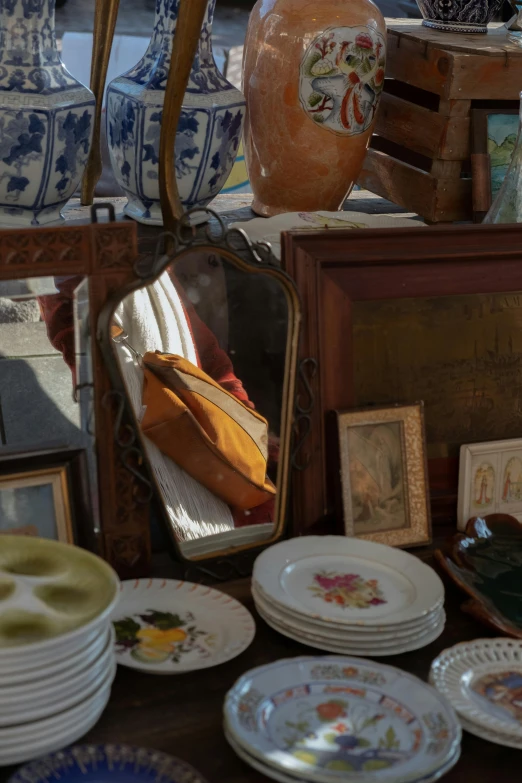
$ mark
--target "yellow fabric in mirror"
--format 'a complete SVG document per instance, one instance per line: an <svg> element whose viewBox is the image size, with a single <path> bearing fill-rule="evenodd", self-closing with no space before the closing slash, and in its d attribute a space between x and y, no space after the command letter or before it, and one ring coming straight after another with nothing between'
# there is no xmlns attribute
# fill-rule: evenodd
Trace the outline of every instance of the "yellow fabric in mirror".
<svg viewBox="0 0 522 783"><path fill-rule="evenodd" d="M247 510L262 504L275 495L276 489L266 475L267 461L268 426L266 420L234 397L188 360L176 355L148 352L143 358L144 377L143 404L145 411L141 424L142 431L159 449L215 495L234 508Z"/></svg>

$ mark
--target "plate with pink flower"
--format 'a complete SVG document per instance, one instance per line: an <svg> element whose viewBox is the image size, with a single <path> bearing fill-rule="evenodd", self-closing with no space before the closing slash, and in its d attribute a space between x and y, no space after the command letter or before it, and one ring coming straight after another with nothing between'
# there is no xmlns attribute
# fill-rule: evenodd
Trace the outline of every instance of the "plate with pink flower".
<svg viewBox="0 0 522 783"><path fill-rule="evenodd" d="M435 619L441 614L444 598L444 587L435 571L417 558L401 550L373 542L338 536L306 536L281 542L264 551L256 560L253 577L255 587L268 603L280 610L315 621L354 628L372 627L381 628L414 627L427 618Z"/></svg>

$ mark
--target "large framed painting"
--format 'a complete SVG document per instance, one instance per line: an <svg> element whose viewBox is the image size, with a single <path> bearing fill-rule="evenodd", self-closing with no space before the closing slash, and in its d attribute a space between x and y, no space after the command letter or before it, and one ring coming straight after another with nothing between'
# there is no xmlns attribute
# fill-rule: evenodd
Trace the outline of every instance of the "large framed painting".
<svg viewBox="0 0 522 783"><path fill-rule="evenodd" d="M300 374L296 421L296 450L293 461L294 517L303 530L326 518L341 517L336 503L339 481L338 466L331 463L337 433L330 423L330 412L372 405L383 406L424 402L432 523L456 519L460 446L467 443L522 437L522 226L494 226L484 225L340 231L288 233L283 236L283 267L294 277L303 303L303 327L300 351Z"/></svg>

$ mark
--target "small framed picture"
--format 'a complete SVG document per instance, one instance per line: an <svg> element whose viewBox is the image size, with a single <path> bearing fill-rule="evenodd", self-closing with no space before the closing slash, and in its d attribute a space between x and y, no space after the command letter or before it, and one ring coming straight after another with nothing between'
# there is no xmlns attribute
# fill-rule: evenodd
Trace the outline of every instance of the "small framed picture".
<svg viewBox="0 0 522 783"><path fill-rule="evenodd" d="M519 108L518 103L513 103L513 108L509 108L510 102L503 102L502 106L490 108L472 109L472 116L471 151L474 158L474 166L478 166L480 170L473 169L472 184L475 222L481 222L493 202L501 187L510 164L517 138L519 121ZM479 208L475 209L476 204Z"/></svg>
<svg viewBox="0 0 522 783"><path fill-rule="evenodd" d="M16 452L6 453L0 450L0 534L32 535L68 543L77 543L92 549L92 538L89 533L90 524L89 497L85 452L81 449L52 449L27 453Z"/></svg>
<svg viewBox="0 0 522 783"><path fill-rule="evenodd" d="M512 515L522 522L522 439L511 439L499 441L462 445L460 452L458 500L458 529L464 530L469 518L495 513L504 513Z"/></svg>
<svg viewBox="0 0 522 783"><path fill-rule="evenodd" d="M337 413L344 524L346 535L400 547L408 547L428 544L431 540L431 523L429 502L423 408L422 402L411 405L368 409Z"/></svg>

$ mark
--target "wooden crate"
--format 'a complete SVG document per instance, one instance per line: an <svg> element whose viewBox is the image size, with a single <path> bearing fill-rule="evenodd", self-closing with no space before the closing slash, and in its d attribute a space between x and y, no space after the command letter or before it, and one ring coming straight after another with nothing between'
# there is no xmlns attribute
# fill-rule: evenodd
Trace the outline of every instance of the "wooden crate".
<svg viewBox="0 0 522 783"><path fill-rule="evenodd" d="M470 146L472 108L512 108L517 105L522 83L522 49L508 41L505 27L493 24L487 35L464 35L438 32L422 26L421 20L388 20L388 47L387 76L378 114L375 132L358 183L362 187L422 216L430 223L472 220Z"/></svg>

